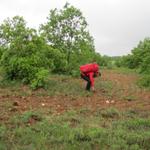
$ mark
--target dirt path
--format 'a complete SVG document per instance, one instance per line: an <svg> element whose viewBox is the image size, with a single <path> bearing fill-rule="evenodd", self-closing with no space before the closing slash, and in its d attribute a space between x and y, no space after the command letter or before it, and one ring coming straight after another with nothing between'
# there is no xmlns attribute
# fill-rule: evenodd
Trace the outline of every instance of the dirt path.
<svg viewBox="0 0 150 150"><path fill-rule="evenodd" d="M86 95L88 96L82 97L75 97L67 95L59 96L38 96L34 95L30 96L19 96L1 95L0 98L0 110L1 108L0 120L6 120L13 114L17 113L21 113L28 110L38 110L43 109L50 113L52 111L57 114L59 114L69 110L76 109L80 109L87 108L92 110L93 111L100 109L114 107L120 110L129 109L135 109L141 111L149 111L150 109L150 91L142 90L144 89L140 89L134 84L137 80L138 76L131 74L125 74L119 73L112 71L104 71L102 77L101 81L108 81L112 82L113 86L110 92L111 92L111 97L109 92L104 89L97 90L92 96Z"/></svg>
<svg viewBox="0 0 150 150"><path fill-rule="evenodd" d="M134 74L129 74L117 73L113 71L105 71L104 74L103 80L111 80L114 84L114 92L116 92L120 93L120 95L122 94L121 100L117 101L117 106L121 107L120 108L124 107L128 109L129 108L137 109L142 110L150 110L150 91L149 91L145 89L141 89L136 85L137 79L138 81L138 76ZM115 99L117 100L118 97L116 95Z"/></svg>

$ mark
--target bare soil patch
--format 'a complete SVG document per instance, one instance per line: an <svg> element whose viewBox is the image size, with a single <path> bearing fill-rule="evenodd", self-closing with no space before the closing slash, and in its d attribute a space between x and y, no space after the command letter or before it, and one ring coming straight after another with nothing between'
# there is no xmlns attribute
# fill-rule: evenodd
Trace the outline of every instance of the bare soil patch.
<svg viewBox="0 0 150 150"><path fill-rule="evenodd" d="M16 114L17 113L22 113L29 110L37 110L42 109L49 110L53 110L53 113L60 114L66 111L77 109L88 108L92 110L93 112L99 109L114 107L120 110L135 109L139 111L149 111L150 109L150 91L138 88L135 84L138 78L139 77L133 74L124 74L118 73L111 71L104 71L101 80L108 80L112 82L113 84L112 93L111 97L108 97L106 92L105 89L101 89L96 91L92 96L86 95L88 96L80 97L76 96L74 97L70 95L47 96L37 96L33 94L34 95L26 96L20 96L5 94L0 94L0 109L1 111L0 116L0 120L3 121L7 121L11 116ZM31 123L35 121L35 117L31 118ZM25 89L25 87L22 88ZM82 79L77 79L80 80ZM119 97L117 96L120 95Z"/></svg>

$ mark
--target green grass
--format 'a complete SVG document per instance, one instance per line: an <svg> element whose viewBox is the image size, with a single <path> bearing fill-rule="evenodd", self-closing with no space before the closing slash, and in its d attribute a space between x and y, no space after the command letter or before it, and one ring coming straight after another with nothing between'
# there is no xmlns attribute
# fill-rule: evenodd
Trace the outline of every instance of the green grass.
<svg viewBox="0 0 150 150"><path fill-rule="evenodd" d="M83 80L79 80L79 78L74 78L70 76L66 76L50 75L48 82L45 89L39 89L34 91L29 87L26 85L21 84L19 81L8 81L1 79L0 84L0 90L3 95L8 95L25 96L29 96L33 94L37 95L38 96L47 96L60 95L64 95L69 96L67 95L78 96L90 96L92 93L85 91L83 82L84 82Z"/></svg>
<svg viewBox="0 0 150 150"><path fill-rule="evenodd" d="M118 73L129 74L137 74L138 72L138 70L126 68L124 67L116 67L112 69L114 71Z"/></svg>
<svg viewBox="0 0 150 150"><path fill-rule="evenodd" d="M79 78L74 78L70 76L60 75L50 75L49 78L48 82L45 89L40 89L33 91L26 85L21 84L19 81L6 81L2 80L0 83L0 89L2 94L12 95L21 96L29 96L35 94L33 95L42 96L49 96L60 95L71 96L76 98L86 96L91 96L94 94L91 92L89 92L85 90L85 84L86 84L84 80ZM95 86L97 91L100 90L105 90L106 93L105 94L111 95L111 90L112 92L113 85L111 81L104 81L100 79L102 78L96 78L95 81Z"/></svg>
<svg viewBox="0 0 150 150"><path fill-rule="evenodd" d="M34 95L41 96L49 96L60 95L71 96L76 99L76 98L80 97L91 96L94 94L91 92L87 92L85 89L85 81L79 77L78 78L74 78L70 76L62 75L55 75L51 74L49 77L48 83L46 84L45 89L40 89L33 91L26 85L21 84L19 81L5 81L1 80L0 85L0 90L3 94L7 93L7 95L26 96L30 96L34 94ZM112 81L107 80L103 80L100 78L95 78L95 88L97 91L101 91L100 93L109 98L112 98L116 93L119 98L120 92L124 92L119 90L120 87L116 87L115 83ZM114 71L114 72L118 69L112 71ZM118 68L121 69L123 68ZM120 71L119 69L118 72Z"/></svg>
<svg viewBox="0 0 150 150"><path fill-rule="evenodd" d="M57 150L79 150L77 149L96 150L98 149L103 150L146 150L150 149L150 143L149 145L150 137L150 113L146 112L139 112L138 110L130 109L126 111L122 112L114 107L110 107L106 109L98 109L93 112L90 107L85 107L75 110L73 109L63 114L56 114L51 110L47 108L43 109L43 108L36 111L31 110L23 113L16 112L6 123L0 122L0 150L50 150L48 149ZM84 81L77 78L73 78L69 76L63 76L51 75L46 89L40 89L36 91L33 91L26 86L24 91L23 88L19 83L12 82L11 84L7 83L0 83L1 94L8 95L13 95L30 96L33 94L37 96L43 96L64 95L69 97L72 101L76 100L80 96L86 97L93 96L93 93L85 91L83 85ZM109 81L104 81L97 78L95 84L97 90L101 91L100 94L109 98L113 97L118 87L115 86L113 82ZM133 92L130 93L125 97L121 97L124 99L122 100L133 101L137 98L133 95ZM7 109L12 107L13 103L7 102L1 107L4 109L3 112ZM4 116L2 113L0 117ZM97 95L100 93L96 93Z"/></svg>
<svg viewBox="0 0 150 150"><path fill-rule="evenodd" d="M135 101L136 100L136 96L132 95L126 95L128 96L124 96L123 99L127 101Z"/></svg>
<svg viewBox="0 0 150 150"><path fill-rule="evenodd" d="M12 119L11 119L7 125L0 123L0 146L1 150L24 150L28 149L32 150L36 150L63 149L61 150L68 149L88 149L117 150L123 149L124 150L133 150L150 149L149 141L150 139L150 122L148 118L141 118L137 115L132 119L128 117L123 113L114 108L107 109L105 113L102 109L99 114L98 112L87 116L86 113L91 113L90 110L85 108L84 110L66 112L65 114L56 116L57 115L51 115L46 118L46 114L37 112L27 112ZM32 125L27 124L28 121L33 115L43 119L36 120Z"/></svg>

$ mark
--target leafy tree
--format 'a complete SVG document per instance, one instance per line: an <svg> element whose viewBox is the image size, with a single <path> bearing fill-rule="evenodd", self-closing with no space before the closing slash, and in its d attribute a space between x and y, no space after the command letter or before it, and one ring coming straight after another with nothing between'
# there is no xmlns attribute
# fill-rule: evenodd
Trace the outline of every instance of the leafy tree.
<svg viewBox="0 0 150 150"><path fill-rule="evenodd" d="M146 38L142 41L140 41L138 45L133 49L131 54L126 56L121 57L117 63L118 64L121 66L127 67L133 69L138 69L141 74L142 72L143 76L139 81L139 83L143 86L150 86L150 74L149 76L150 72L150 38Z"/></svg>
<svg viewBox="0 0 150 150"><path fill-rule="evenodd" d="M132 51L132 53L125 56L124 56L121 57L117 60L116 65L121 66L127 67L133 69L140 69L140 72L143 73L149 72L150 68L149 63L150 65L150 38L145 38L144 40L139 42L139 43Z"/></svg>
<svg viewBox="0 0 150 150"><path fill-rule="evenodd" d="M29 41L31 37L35 34L36 31L34 29L30 29L26 27L26 23L24 19L22 18L24 17L16 16L12 18L13 19L8 18L5 20L4 21L2 25L1 23L0 30L0 45L2 45L6 47L8 47L14 42L20 41L21 42ZM19 44L21 43L17 43L18 44L17 46L21 45Z"/></svg>
<svg viewBox="0 0 150 150"><path fill-rule="evenodd" d="M69 65L70 62L71 54L75 55L74 54L74 53L81 54L85 49L87 50L94 51L94 48L93 39L90 35L86 28L87 28L87 23L80 10L72 6L70 6L67 2L63 8L64 9L59 10L55 9L50 11L50 12L47 23L41 26L40 30L48 42L49 43L55 48L62 50L62 51L66 56L66 58ZM83 46L84 44L84 48L83 50Z"/></svg>
<svg viewBox="0 0 150 150"><path fill-rule="evenodd" d="M140 72L145 73L150 73L150 38L145 38L144 41L141 41L136 48L132 50L132 53L134 58L134 62L138 64L137 65L136 67L140 68Z"/></svg>
<svg viewBox="0 0 150 150"><path fill-rule="evenodd" d="M116 61L115 63L117 66L118 67L126 67L132 69L134 69L136 66L136 62L135 64L133 55L127 54L129 55L119 57Z"/></svg>
<svg viewBox="0 0 150 150"><path fill-rule="evenodd" d="M47 44L47 48L45 48L43 53L44 53L49 62L51 62L53 65L53 67L51 67L51 71L55 73L64 73L66 72L67 64L66 57L60 50L56 49L55 49L52 47L48 45Z"/></svg>
<svg viewBox="0 0 150 150"><path fill-rule="evenodd" d="M35 30L27 28L25 22L23 18L18 16L13 17L15 18L5 20L3 24L0 27L0 37L1 45L3 45L6 49L3 53L1 57L1 66L2 66L4 70L6 75L4 76L8 79L14 80L22 80L22 82L31 84L33 88L44 86L44 82L48 73L48 69L52 67L52 63L47 59L43 50L48 47L47 46L44 40L37 35Z"/></svg>
<svg viewBox="0 0 150 150"><path fill-rule="evenodd" d="M4 76L8 79L14 80L20 80L24 83L30 84L32 88L35 88L44 86L46 82L46 79L48 75L49 71L60 72L61 72L65 71L66 67L65 55L58 50L53 48L45 42L45 40L42 36L38 36L36 30L32 29L26 27L26 24L23 18L18 16L13 17L15 18L5 20L3 24L0 27L0 33L1 48L0 46L1 66L2 66L4 70L6 75ZM1 51L2 48L2 53Z"/></svg>
<svg viewBox="0 0 150 150"><path fill-rule="evenodd" d="M30 84L32 88L42 87L45 85L46 81L49 71L56 73L65 73L76 74L79 70L79 66L82 64L89 63L94 59L101 63L101 56L97 53L95 53L94 41L92 37L87 29L87 23L80 10L67 3L62 9L58 10L57 9L51 10L46 24L41 25L40 30L40 34L38 34L36 30L28 27L26 27L26 22L23 17L17 16L13 17L12 19L8 18L0 25L0 67L2 67L5 73L5 78L13 80L20 80L24 83Z"/></svg>
<svg viewBox="0 0 150 150"><path fill-rule="evenodd" d="M4 49L1 45L0 48L0 59L1 61L1 57L3 53Z"/></svg>

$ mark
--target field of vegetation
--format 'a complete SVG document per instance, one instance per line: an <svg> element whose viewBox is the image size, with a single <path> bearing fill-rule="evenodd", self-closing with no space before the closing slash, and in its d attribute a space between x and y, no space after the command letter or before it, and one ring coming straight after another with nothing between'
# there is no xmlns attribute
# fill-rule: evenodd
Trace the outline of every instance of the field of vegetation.
<svg viewBox="0 0 150 150"><path fill-rule="evenodd" d="M56 9L50 10L46 24L41 24L38 30L27 27L26 22L22 16L15 16L12 18L7 18L0 26L0 150L74 150L82 149L97 150L150 150L150 54L150 38L146 38L142 41L133 49L129 55L117 57L102 56L96 52L94 44L94 39L90 34L88 28L88 24L83 16L81 11L68 3L60 10ZM89 92L85 91L85 83L80 77L79 67L84 64L93 62L94 60L100 65L101 77L95 79L95 92Z"/></svg>
<svg viewBox="0 0 150 150"><path fill-rule="evenodd" d="M96 79L96 93L86 92L84 89L84 82L79 78L75 78L68 76L58 76L54 75L49 77L49 82L46 90L40 89L33 91L28 86L22 85L16 82L7 83L4 82L0 84L0 131L0 149L5 150L16 150L21 149L23 150L30 149L42 150L55 149L111 149L118 150L122 149L131 150L146 150L150 149L149 140L150 142L150 94L149 90L139 88L136 83L139 77L136 73L130 71L125 73L121 70L102 70L102 77Z"/></svg>

